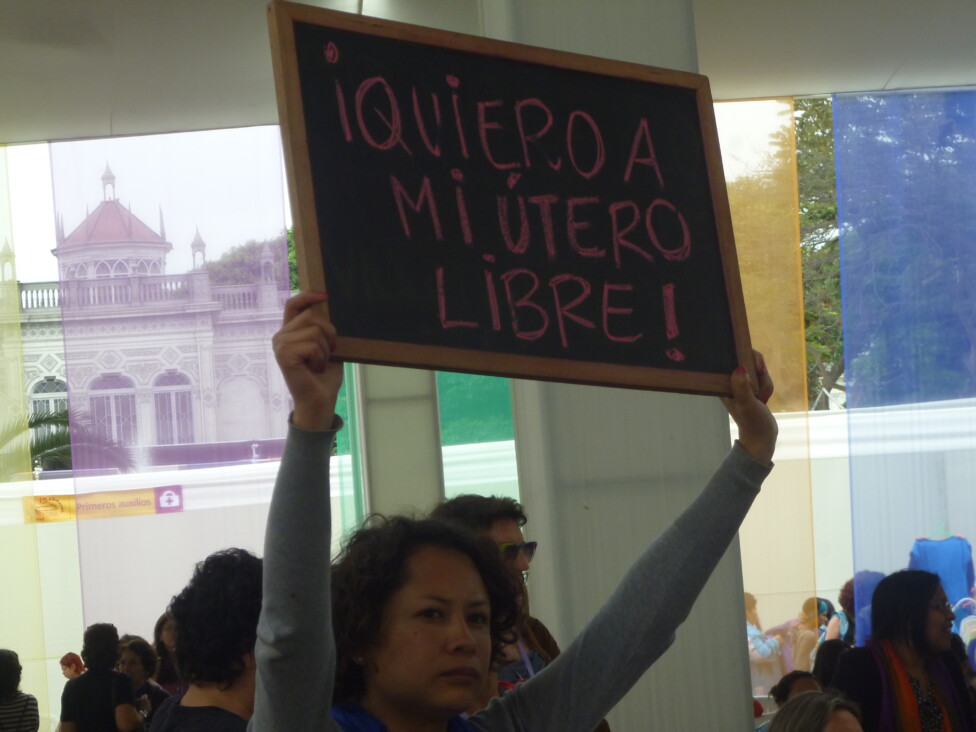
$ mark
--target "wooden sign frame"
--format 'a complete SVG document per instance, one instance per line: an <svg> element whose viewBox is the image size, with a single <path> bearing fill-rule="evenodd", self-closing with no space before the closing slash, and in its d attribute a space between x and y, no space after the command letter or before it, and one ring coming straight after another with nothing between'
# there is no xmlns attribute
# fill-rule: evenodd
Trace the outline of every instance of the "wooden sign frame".
<svg viewBox="0 0 976 732"><path fill-rule="evenodd" d="M753 361L711 96L706 76L556 51L432 29L275 0L269 4L269 23L276 88L294 225L299 274L303 289L329 291L332 315L341 338L340 356L343 360L589 384L719 395L729 394L729 374L738 363L753 371ZM322 249L349 243L329 241L318 212L320 197L329 193L317 189L301 80L302 72L295 29L310 26L383 39L413 53L417 46L465 56L470 64L518 63L535 73L583 73L582 81L607 79L646 84L649 92L673 90L693 95L699 129L690 131L704 160L708 180L698 181L710 202L709 221L715 241L694 243L697 248L716 247L721 270L716 277L726 291L719 301L708 303L720 325L721 354L715 357L720 365L703 369L681 364L685 354L674 348L674 361L647 365L606 360L592 349L553 356L552 352L513 352L485 347L458 346L413 339L408 331L400 336L376 338L351 335L348 324L336 316L337 291L328 289L326 271L330 264ZM383 277L392 276L379 268L372 288L384 288ZM603 329L607 332L608 293L604 284ZM697 347L700 353L711 347L708 336ZM711 311L690 320L704 321L713 316ZM629 311L610 307L612 317ZM321 48L327 64L331 50ZM444 328L445 308L441 303L441 323ZM335 97L342 94L329 88L327 92Z"/></svg>

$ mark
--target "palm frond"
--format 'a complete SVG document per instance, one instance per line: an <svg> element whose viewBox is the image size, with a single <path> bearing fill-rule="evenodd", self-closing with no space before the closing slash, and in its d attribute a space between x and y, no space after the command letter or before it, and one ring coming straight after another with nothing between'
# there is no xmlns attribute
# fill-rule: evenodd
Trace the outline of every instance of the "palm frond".
<svg viewBox="0 0 976 732"><path fill-rule="evenodd" d="M132 451L100 436L92 429L91 420L88 414L79 410L60 410L55 412L30 414L26 419L9 419L0 426L0 449L18 439L26 440L29 434L32 463L46 470L66 470L72 468L72 454L85 456L85 462L113 467L123 472L130 472L135 466Z"/></svg>

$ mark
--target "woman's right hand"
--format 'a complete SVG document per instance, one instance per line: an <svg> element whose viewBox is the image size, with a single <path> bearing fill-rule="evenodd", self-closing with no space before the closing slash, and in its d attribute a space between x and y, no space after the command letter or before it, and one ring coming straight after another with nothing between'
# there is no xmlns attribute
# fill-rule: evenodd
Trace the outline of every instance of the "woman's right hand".
<svg viewBox="0 0 976 732"><path fill-rule="evenodd" d="M732 398L721 398L724 404L738 427L738 442L755 460L767 464L771 463L778 435L778 424L766 404L773 392L774 386L761 353L754 351L755 369L758 383L753 382L745 368L740 367L731 375L730 384Z"/></svg>
<svg viewBox="0 0 976 732"><path fill-rule="evenodd" d="M285 303L282 328L272 338L272 346L278 365L295 404L291 423L300 428L310 430L327 430L332 427L336 401L343 377L343 363L330 360L336 349L336 330L329 320L315 306L327 302L327 294L319 292L302 292Z"/></svg>

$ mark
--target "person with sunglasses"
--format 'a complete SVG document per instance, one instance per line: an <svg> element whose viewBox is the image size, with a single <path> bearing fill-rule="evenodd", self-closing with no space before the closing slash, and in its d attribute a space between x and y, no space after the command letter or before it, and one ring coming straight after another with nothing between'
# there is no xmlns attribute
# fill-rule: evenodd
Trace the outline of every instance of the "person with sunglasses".
<svg viewBox="0 0 976 732"><path fill-rule="evenodd" d="M505 647L507 665L497 669L487 681L483 701L485 705L495 696L530 678L560 655L560 648L552 635L541 621L529 612L525 583L530 564L538 548L538 542L525 540L523 529L528 520L520 503L509 497L463 494L442 502L430 514L430 518L456 524L495 542L505 564L516 576L522 592L519 599L522 606L522 621L517 629L517 641ZM605 719L596 727L596 732L611 732Z"/></svg>

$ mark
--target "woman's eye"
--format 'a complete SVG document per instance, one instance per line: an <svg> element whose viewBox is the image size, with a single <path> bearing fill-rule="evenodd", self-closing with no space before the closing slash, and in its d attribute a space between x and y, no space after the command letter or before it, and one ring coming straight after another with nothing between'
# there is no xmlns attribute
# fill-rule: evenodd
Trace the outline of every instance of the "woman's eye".
<svg viewBox="0 0 976 732"><path fill-rule="evenodd" d="M490 619L488 614L482 613L476 613L469 616L469 620L472 624L481 625L487 625Z"/></svg>
<svg viewBox="0 0 976 732"><path fill-rule="evenodd" d="M421 617L429 619L439 619L443 617L443 614L441 610L434 608L428 608L421 611L420 614Z"/></svg>

